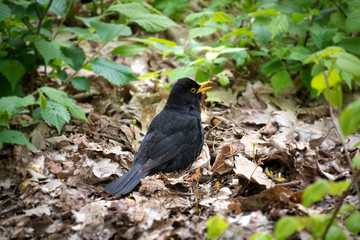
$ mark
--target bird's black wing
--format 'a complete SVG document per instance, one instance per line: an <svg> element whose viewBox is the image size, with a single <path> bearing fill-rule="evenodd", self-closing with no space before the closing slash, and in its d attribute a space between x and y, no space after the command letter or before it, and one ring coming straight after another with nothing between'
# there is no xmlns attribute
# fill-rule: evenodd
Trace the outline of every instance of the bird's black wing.
<svg viewBox="0 0 360 240"><path fill-rule="evenodd" d="M158 168L162 164L174 159L177 155L186 153L186 151L199 151L193 146L198 146L200 141L203 139L201 135L202 133L201 128L200 116L185 114L174 111L163 111L158 116L159 119L154 122L158 125L153 127L154 130L150 133L151 135L149 147L148 159L142 168L142 171L147 171ZM198 153L192 153L196 157L198 156ZM189 159L192 161L195 159Z"/></svg>

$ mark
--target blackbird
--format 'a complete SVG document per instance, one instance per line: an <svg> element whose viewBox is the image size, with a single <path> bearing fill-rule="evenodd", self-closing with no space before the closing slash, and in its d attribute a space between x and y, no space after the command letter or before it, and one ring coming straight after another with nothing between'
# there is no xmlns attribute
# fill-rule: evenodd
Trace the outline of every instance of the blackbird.
<svg viewBox="0 0 360 240"><path fill-rule="evenodd" d="M129 193L136 187L140 180L149 174L160 172L171 172L188 168L196 159L200 155L204 141L204 131L201 122L201 109L200 105L202 93L212 87L205 87L209 82L200 84L189 78L180 78L174 85L164 108L152 121L137 153L133 161L132 167L126 174L105 186L105 191L110 194L115 195L123 195Z"/></svg>

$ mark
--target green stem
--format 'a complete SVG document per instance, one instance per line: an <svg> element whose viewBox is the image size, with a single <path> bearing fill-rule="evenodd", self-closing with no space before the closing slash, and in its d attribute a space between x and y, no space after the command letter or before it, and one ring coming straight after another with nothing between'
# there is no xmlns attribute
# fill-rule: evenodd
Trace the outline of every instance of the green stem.
<svg viewBox="0 0 360 240"><path fill-rule="evenodd" d="M58 28L52 38L52 40L54 40L58 34L60 29L61 29L66 18L70 10L73 5L73 0L71 0L68 6L65 14L64 17L62 17L61 21L58 27Z"/></svg>

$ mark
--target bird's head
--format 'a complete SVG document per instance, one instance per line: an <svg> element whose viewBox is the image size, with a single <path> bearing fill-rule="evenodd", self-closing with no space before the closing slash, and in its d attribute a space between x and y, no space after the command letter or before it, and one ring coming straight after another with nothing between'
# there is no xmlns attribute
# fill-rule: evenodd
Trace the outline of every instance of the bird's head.
<svg viewBox="0 0 360 240"><path fill-rule="evenodd" d="M182 108L186 107L192 109L196 109L200 110L201 93L207 91L212 87L206 87L207 83L208 85L210 81L199 84L195 81L189 78L181 78L175 83L170 93L167 103L168 107Z"/></svg>

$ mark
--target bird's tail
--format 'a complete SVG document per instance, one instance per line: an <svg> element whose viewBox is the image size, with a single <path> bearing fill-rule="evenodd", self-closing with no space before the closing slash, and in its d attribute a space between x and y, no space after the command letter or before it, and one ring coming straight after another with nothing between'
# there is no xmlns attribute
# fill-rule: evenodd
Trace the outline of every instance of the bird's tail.
<svg viewBox="0 0 360 240"><path fill-rule="evenodd" d="M115 195L124 195L130 193L136 186L140 181L143 178L150 172L148 171L141 171L142 164L136 164L130 168L130 170L121 177L112 182L105 186L105 191L110 194Z"/></svg>

